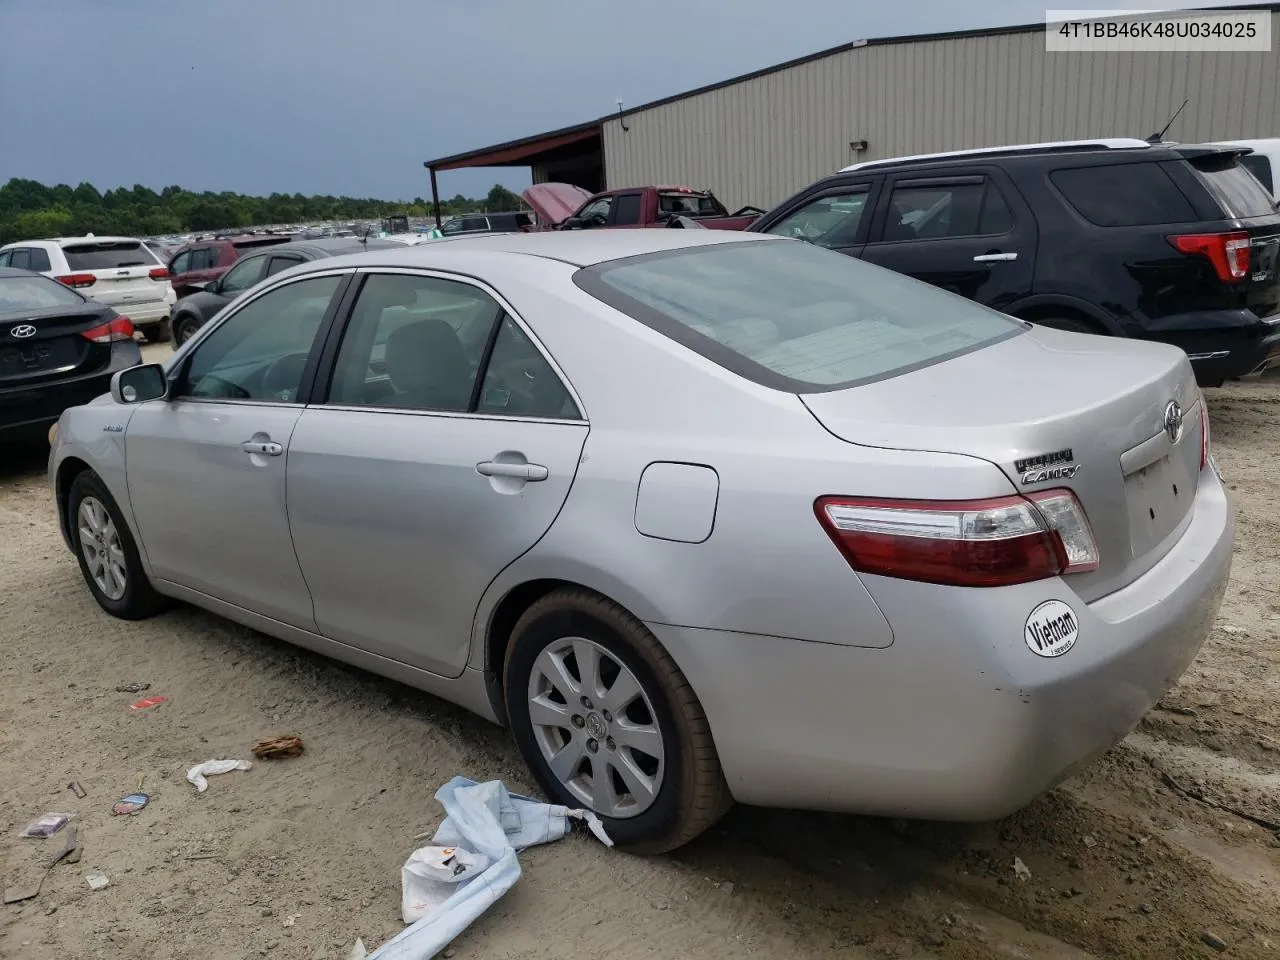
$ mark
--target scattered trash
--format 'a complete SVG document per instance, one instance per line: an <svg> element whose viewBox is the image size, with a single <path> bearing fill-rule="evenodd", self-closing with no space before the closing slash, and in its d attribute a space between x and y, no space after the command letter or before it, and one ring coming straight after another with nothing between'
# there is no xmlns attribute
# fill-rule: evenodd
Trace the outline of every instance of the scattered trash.
<svg viewBox="0 0 1280 960"><path fill-rule="evenodd" d="M67 789L71 791L76 798L81 799L85 798L87 796L86 792L80 784L76 781L72 781L67 784Z"/></svg>
<svg viewBox="0 0 1280 960"><path fill-rule="evenodd" d="M613 846L599 819L592 813L544 803L510 793L499 780L479 784L463 777L455 777L434 794L447 814L434 835L432 845L414 852L402 867L402 917L409 926L370 955L368 960L425 960L436 955L513 886L522 873L516 852L527 847L556 841L568 835L575 820L582 821L601 842Z"/></svg>
<svg viewBox="0 0 1280 960"><path fill-rule="evenodd" d="M365 960L368 955L361 939L357 938L351 950L348 955L347 960Z"/></svg>
<svg viewBox="0 0 1280 960"><path fill-rule="evenodd" d="M110 882L108 877L100 871L91 871L84 874L84 878L89 886L93 890L100 890L108 886Z"/></svg>
<svg viewBox="0 0 1280 960"><path fill-rule="evenodd" d="M38 896L44 880L48 873L60 862L66 859L70 862L76 862L79 858L79 847L76 828L72 826L67 830L63 848L40 872L35 882L25 887L14 885L5 889L3 895L3 902L7 904L21 902Z"/></svg>
<svg viewBox="0 0 1280 960"><path fill-rule="evenodd" d="M287 916L282 922L282 926L287 927L292 927L301 916L298 912Z"/></svg>
<svg viewBox="0 0 1280 960"><path fill-rule="evenodd" d="M1091 836L1085 835L1080 839L1086 848L1093 848L1096 844L1096 840Z"/></svg>
<svg viewBox="0 0 1280 960"><path fill-rule="evenodd" d="M112 811L114 815L132 815L138 813L148 804L150 799L149 795L142 793L133 793L116 802L113 806Z"/></svg>
<svg viewBox="0 0 1280 960"><path fill-rule="evenodd" d="M255 745L252 750L254 756L259 759L280 759L298 756L304 752L304 746L301 738L293 735L287 735L268 738Z"/></svg>
<svg viewBox="0 0 1280 960"><path fill-rule="evenodd" d="M162 696L154 696L142 699L130 705L130 710L139 711L151 708L167 701L169 697L160 695Z"/></svg>
<svg viewBox="0 0 1280 960"><path fill-rule="evenodd" d="M123 685L120 685L115 688L116 692L127 693L138 693L143 692L149 689L152 684L145 682L135 682Z"/></svg>
<svg viewBox="0 0 1280 960"><path fill-rule="evenodd" d="M205 777L224 774L238 770L246 771L252 768L251 761L228 759L214 759L206 761L191 768L187 772L186 779L196 787L198 793L204 793L209 785Z"/></svg>
<svg viewBox="0 0 1280 960"><path fill-rule="evenodd" d="M1013 863L1013 867L1016 877L1021 881L1025 881L1031 879L1032 875L1031 871L1021 859L1015 856Z"/></svg>
<svg viewBox="0 0 1280 960"><path fill-rule="evenodd" d="M1221 625L1220 630L1224 633L1230 635L1248 635L1247 630L1231 625Z"/></svg>
<svg viewBox="0 0 1280 960"><path fill-rule="evenodd" d="M68 813L55 813L47 813L39 819L28 824L21 832L22 837L43 839L52 836L62 829L70 820L74 814Z"/></svg>
<svg viewBox="0 0 1280 960"><path fill-rule="evenodd" d="M1207 930L1200 933L1200 938L1203 943L1215 950L1220 952L1226 950L1228 945L1225 941L1210 931Z"/></svg>
<svg viewBox="0 0 1280 960"><path fill-rule="evenodd" d="M1150 915L1154 910L1153 906L1150 903L1144 902L1139 905L1139 910L1145 915Z"/></svg>
<svg viewBox="0 0 1280 960"><path fill-rule="evenodd" d="M733 894L736 885L730 881L724 881L718 885L718 889L727 894Z"/></svg>

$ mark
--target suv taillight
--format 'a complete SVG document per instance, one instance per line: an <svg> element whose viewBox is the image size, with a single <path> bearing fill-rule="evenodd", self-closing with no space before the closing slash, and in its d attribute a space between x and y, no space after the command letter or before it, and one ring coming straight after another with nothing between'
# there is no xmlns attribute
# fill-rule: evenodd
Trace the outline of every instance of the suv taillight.
<svg viewBox="0 0 1280 960"><path fill-rule="evenodd" d="M81 332L82 336L96 343L109 343L115 341L132 340L134 332L134 328L130 319L123 316L118 316L108 323Z"/></svg>
<svg viewBox="0 0 1280 960"><path fill-rule="evenodd" d="M1168 237L1169 242L1182 253L1203 256L1210 260L1220 280L1226 283L1234 283L1248 276L1250 265L1250 239L1246 232L1239 231L1230 233L1176 235Z"/></svg>
<svg viewBox="0 0 1280 960"><path fill-rule="evenodd" d="M149 271L149 278L152 280L159 281L164 280L169 278L169 273L166 267L159 267Z"/></svg>
<svg viewBox="0 0 1280 960"><path fill-rule="evenodd" d="M1023 496L1010 496L978 501L925 501L824 497L814 504L818 520L851 566L860 572L940 584L976 587L1003 586L1096 569L1100 556L1083 509L1071 491L1062 488Z"/></svg>
<svg viewBox="0 0 1280 960"><path fill-rule="evenodd" d="M72 274L54 277L58 282L70 287L79 289L91 286L96 282L96 277L92 274Z"/></svg>

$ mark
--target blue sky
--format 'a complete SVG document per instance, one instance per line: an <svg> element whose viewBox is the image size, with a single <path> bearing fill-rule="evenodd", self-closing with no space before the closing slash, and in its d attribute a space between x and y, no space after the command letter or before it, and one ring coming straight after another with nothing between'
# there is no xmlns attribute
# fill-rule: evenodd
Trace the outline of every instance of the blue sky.
<svg viewBox="0 0 1280 960"><path fill-rule="evenodd" d="M594 118L613 111L617 98L634 105L859 38L1043 21L1042 0L986 0L981 5L929 0L869 4L838 0L542 0L209 0L0 0L0 183L15 175L52 183L90 181L100 188L137 184L257 193L326 193L401 199L430 195L422 161ZM527 169L486 169L442 173L441 194L481 195L496 181L515 189L528 183Z"/></svg>

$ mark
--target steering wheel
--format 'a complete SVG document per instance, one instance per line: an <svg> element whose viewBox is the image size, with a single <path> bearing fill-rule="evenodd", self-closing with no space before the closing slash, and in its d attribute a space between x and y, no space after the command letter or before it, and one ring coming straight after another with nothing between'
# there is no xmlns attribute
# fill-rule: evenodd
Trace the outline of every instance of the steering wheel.
<svg viewBox="0 0 1280 960"><path fill-rule="evenodd" d="M296 353L283 356L274 361L267 367L262 375L262 391L266 395L284 402L291 402L296 398L308 357L308 353Z"/></svg>

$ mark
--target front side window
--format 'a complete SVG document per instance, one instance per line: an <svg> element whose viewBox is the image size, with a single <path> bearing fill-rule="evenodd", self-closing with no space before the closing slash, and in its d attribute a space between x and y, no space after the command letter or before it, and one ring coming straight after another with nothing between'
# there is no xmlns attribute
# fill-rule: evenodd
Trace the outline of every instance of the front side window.
<svg viewBox="0 0 1280 960"><path fill-rule="evenodd" d="M588 204L582 209L578 216L584 225L602 225L607 223L612 203L613 197L603 197Z"/></svg>
<svg viewBox="0 0 1280 960"><path fill-rule="evenodd" d="M763 232L791 238L802 239L824 247L845 247L855 243L859 226L864 216L869 195L868 188L865 186L815 198Z"/></svg>
<svg viewBox="0 0 1280 960"><path fill-rule="evenodd" d="M242 259L227 271L223 276L217 292L225 296L233 296L253 286L263 278L265 271L267 260L266 256L255 256Z"/></svg>
<svg viewBox="0 0 1280 960"><path fill-rule="evenodd" d="M171 263L169 269L170 274L175 276L191 269L190 265L191 259L191 251L178 254Z"/></svg>
<svg viewBox="0 0 1280 960"><path fill-rule="evenodd" d="M282 286L254 299L219 324L194 350L187 366L183 395L197 398L251 400L266 402L295 402L301 388L303 372L317 332L342 277L335 275L306 279Z"/></svg>
<svg viewBox="0 0 1280 960"><path fill-rule="evenodd" d="M502 309L485 291L466 283L432 277L398 274L374 274L367 278L356 300L335 363L329 402L334 404L458 412L470 410L475 381L492 328Z"/></svg>
<svg viewBox="0 0 1280 960"><path fill-rule="evenodd" d="M937 183L898 183L893 188L883 234L884 241L922 240L990 235L1007 232L1012 226L1012 216L1006 203L996 187L987 179L969 182Z"/></svg>
<svg viewBox="0 0 1280 960"><path fill-rule="evenodd" d="M7 250L5 251L0 251L0 267L9 266L11 265L11 261L13 250Z"/></svg>
<svg viewBox="0 0 1280 960"><path fill-rule="evenodd" d="M1024 331L1024 325L999 313L910 278L810 244L760 239L694 247L607 262L577 271L573 281L586 292L726 368L765 386L797 393L839 389L917 369L986 346Z"/></svg>

